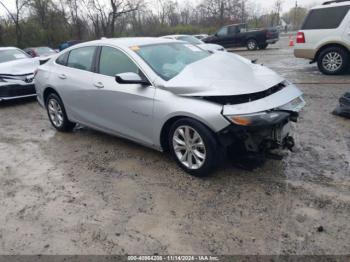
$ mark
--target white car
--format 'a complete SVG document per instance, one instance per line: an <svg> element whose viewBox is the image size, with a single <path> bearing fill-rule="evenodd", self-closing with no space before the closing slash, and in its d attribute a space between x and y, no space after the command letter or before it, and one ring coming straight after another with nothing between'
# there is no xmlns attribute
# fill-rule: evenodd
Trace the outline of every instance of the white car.
<svg viewBox="0 0 350 262"><path fill-rule="evenodd" d="M32 97L36 96L35 86L34 85L34 73L40 64L40 60L37 58L33 58L23 51L17 48L13 47L2 47L0 50L0 101L9 100L28 97Z"/></svg>
<svg viewBox="0 0 350 262"><path fill-rule="evenodd" d="M47 57L51 57L59 52L56 52L56 51L49 47L41 46L43 47L30 47L23 50L32 57L41 57L45 58Z"/></svg>
<svg viewBox="0 0 350 262"><path fill-rule="evenodd" d="M226 51L226 50L223 46L215 44L209 44L205 43L201 40L193 36L189 35L169 35L167 36L163 36L162 38L168 39L172 39L177 40L184 41L197 46L205 50L210 51Z"/></svg>
<svg viewBox="0 0 350 262"><path fill-rule="evenodd" d="M320 71L325 74L330 75L340 74L348 69L350 58L350 1L338 1L325 2L323 5L317 6L311 9L303 24L301 29L297 34L296 44L294 53L297 58L303 58L311 60L311 63L317 62Z"/></svg>

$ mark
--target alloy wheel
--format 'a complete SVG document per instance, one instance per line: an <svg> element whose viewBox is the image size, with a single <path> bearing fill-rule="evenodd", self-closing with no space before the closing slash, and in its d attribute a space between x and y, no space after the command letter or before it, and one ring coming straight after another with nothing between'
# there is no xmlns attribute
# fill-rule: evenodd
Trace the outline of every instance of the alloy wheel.
<svg viewBox="0 0 350 262"><path fill-rule="evenodd" d="M48 102L48 109L50 118L55 127L61 127L64 121L62 109L59 103L54 99L50 99Z"/></svg>
<svg viewBox="0 0 350 262"><path fill-rule="evenodd" d="M322 60L322 64L325 69L331 72L334 72L338 70L342 67L343 61L343 59L341 55L337 52L330 52L325 55Z"/></svg>
<svg viewBox="0 0 350 262"><path fill-rule="evenodd" d="M255 41L251 40L248 42L248 46L249 50L253 50L256 49L257 45Z"/></svg>
<svg viewBox="0 0 350 262"><path fill-rule="evenodd" d="M192 170L196 170L202 167L206 160L206 148L202 138L197 131L189 126L179 126L175 131L173 137L173 146L175 154L179 161L186 167Z"/></svg>

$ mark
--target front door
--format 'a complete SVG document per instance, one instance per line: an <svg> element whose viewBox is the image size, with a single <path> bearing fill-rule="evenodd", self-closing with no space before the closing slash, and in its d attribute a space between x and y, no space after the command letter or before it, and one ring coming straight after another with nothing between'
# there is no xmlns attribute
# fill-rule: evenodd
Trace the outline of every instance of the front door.
<svg viewBox="0 0 350 262"><path fill-rule="evenodd" d="M90 103L92 108L96 127L114 133L118 134L145 144L152 144L153 124L153 108L155 89L153 86L143 86L139 84L120 84L115 81L115 74L131 72L138 73L141 77L145 77L136 64L122 51L115 48L104 46L101 51L97 72L94 74L92 82L94 88L89 96L91 100Z"/></svg>

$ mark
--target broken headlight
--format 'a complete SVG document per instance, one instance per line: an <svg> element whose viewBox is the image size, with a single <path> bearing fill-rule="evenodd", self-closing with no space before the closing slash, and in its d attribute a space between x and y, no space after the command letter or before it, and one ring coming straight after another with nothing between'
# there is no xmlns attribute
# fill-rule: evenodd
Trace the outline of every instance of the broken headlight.
<svg viewBox="0 0 350 262"><path fill-rule="evenodd" d="M226 116L232 123L241 126L265 126L274 125L281 122L286 119L290 118L290 113L281 111L274 111L272 112L265 112L252 114L242 115L236 115Z"/></svg>
<svg viewBox="0 0 350 262"><path fill-rule="evenodd" d="M306 105L305 101L302 96L296 98L290 102L280 107L279 108L279 109L289 111L300 112L305 105Z"/></svg>

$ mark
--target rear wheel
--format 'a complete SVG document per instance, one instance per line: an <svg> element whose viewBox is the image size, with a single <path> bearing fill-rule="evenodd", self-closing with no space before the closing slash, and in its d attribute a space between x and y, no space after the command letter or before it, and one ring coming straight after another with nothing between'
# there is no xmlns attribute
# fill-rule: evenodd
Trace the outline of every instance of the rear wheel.
<svg viewBox="0 0 350 262"><path fill-rule="evenodd" d="M349 52L344 49L340 47L329 47L322 51L318 57L318 61L317 59L319 69L323 74L330 75L337 75L342 73L346 70L349 63Z"/></svg>
<svg viewBox="0 0 350 262"><path fill-rule="evenodd" d="M213 134L206 126L195 120L186 118L178 120L174 123L170 130L169 137L169 145L171 153L179 166L185 171L191 175L200 177L209 175L215 168L219 162L220 158L217 153L218 145Z"/></svg>
<svg viewBox="0 0 350 262"><path fill-rule="evenodd" d="M251 51L256 50L257 50L258 46L258 44L256 40L254 39L249 39L247 42L247 49Z"/></svg>
<svg viewBox="0 0 350 262"><path fill-rule="evenodd" d="M53 93L52 93L47 97L46 102L46 107L49 118L52 125L58 130L62 132L66 132L70 131L74 128L76 124L68 120L64 106L60 98L57 94Z"/></svg>

